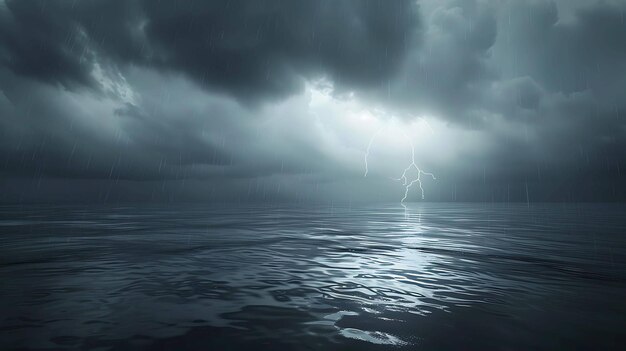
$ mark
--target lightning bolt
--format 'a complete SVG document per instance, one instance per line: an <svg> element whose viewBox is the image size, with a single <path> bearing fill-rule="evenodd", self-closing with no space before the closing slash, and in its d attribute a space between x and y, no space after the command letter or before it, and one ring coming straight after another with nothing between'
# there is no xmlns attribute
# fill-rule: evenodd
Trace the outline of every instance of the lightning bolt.
<svg viewBox="0 0 626 351"><path fill-rule="evenodd" d="M434 181L437 178L431 173L423 171L417 164L415 160L415 148L412 139L403 130L403 135L409 143L411 150L411 162L403 171L399 178L391 178L394 180L401 181L406 190L403 197L400 201L401 205L406 208L404 203L408 196L410 190L413 185L417 184L420 190L421 198L424 199L424 190L422 184L422 176L426 176L431 177ZM369 171L368 166L368 159L371 147L374 141L388 126L385 126L377 131L370 139L364 156L365 168L364 177L367 177ZM417 173L416 177L411 180L407 173L411 171L413 168ZM420 122L424 123L433 134L433 130L425 119L421 118Z"/></svg>
<svg viewBox="0 0 626 351"><path fill-rule="evenodd" d="M364 157L364 164L365 166L364 177L367 177L369 171L368 166L368 159L371 147L375 138L385 129L388 127L385 127L380 129L370 138Z"/></svg>
<svg viewBox="0 0 626 351"><path fill-rule="evenodd" d="M413 185L417 183L419 187L421 194L421 198L424 199L424 191L421 180L422 175L429 176L434 180L437 178L431 173L425 172L416 164L415 159L415 150L414 145L411 139L404 133L403 133L405 137L408 141L410 145L411 149L411 162L404 170L400 178L394 179L398 181L403 181L403 185L405 186L405 192L404 196L401 200L401 204L404 204L404 202L408 196L408 192ZM406 174L412 169L415 169L417 172L417 177L410 181Z"/></svg>

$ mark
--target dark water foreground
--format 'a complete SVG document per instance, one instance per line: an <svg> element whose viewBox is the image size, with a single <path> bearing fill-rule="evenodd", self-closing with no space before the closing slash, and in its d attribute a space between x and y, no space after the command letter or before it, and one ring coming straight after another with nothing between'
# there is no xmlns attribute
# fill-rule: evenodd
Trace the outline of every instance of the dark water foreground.
<svg viewBox="0 0 626 351"><path fill-rule="evenodd" d="M217 207L213 206L65 206L0 207L0 349L181 350L397 350L626 350L626 209L625 205L573 204L518 205L452 204L423 204L403 209L397 205L357 208L250 206Z"/></svg>

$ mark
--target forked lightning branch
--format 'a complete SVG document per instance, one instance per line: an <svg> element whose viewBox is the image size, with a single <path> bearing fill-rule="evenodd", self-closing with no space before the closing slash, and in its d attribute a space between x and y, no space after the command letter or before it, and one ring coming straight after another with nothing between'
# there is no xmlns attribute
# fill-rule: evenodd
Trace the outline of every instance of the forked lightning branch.
<svg viewBox="0 0 626 351"><path fill-rule="evenodd" d="M400 202L403 206L409 194L410 189L416 184L419 187L422 200L425 198L423 184L422 185L423 176L431 177L434 181L437 178L431 173L423 171L417 164L415 160L415 147L411 138L403 131L403 135L409 144L411 151L411 161L403 171L399 178L391 178L397 181L401 181L405 189L404 195ZM364 164L365 166L364 177L367 177L369 170L368 157L369 159L370 150L376 138L389 127L385 126L377 131L370 139L364 156ZM432 129L424 119L420 119L420 122L425 123L432 132ZM410 176L412 170L416 171L415 177Z"/></svg>

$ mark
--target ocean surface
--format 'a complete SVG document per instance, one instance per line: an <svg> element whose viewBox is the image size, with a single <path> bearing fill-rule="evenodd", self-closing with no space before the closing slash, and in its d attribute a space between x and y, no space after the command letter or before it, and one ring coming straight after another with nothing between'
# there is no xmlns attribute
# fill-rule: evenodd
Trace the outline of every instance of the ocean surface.
<svg viewBox="0 0 626 351"><path fill-rule="evenodd" d="M626 350L626 205L611 204L412 204L405 209L397 204L358 207L267 205L148 205L68 206L46 205L0 206L0 349L61 350L574 350Z"/></svg>

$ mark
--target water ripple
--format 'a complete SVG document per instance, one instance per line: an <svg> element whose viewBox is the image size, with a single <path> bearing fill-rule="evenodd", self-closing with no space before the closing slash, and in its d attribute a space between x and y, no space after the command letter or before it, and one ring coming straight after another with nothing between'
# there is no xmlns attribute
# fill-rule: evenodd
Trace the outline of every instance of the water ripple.
<svg viewBox="0 0 626 351"><path fill-rule="evenodd" d="M527 349L617 349L624 342L626 274L625 206L619 205L539 205L429 204L406 209L396 206L351 208L242 206L236 207L184 206L89 207L3 206L0 213L0 273L3 284L1 304L0 344L3 348L146 350L221 349L425 349Z"/></svg>

